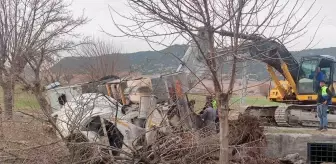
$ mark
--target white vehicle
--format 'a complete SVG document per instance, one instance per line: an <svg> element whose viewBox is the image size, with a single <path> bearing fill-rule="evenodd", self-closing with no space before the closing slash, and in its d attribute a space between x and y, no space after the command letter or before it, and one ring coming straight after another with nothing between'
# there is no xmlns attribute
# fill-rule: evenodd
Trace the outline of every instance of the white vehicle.
<svg viewBox="0 0 336 164"><path fill-rule="evenodd" d="M65 139L70 139L76 136L81 135L86 138L90 142L98 142L106 145L110 145L122 149L123 143L128 144L123 146L132 146L132 143L137 137L145 132L145 129L132 124L130 118L121 112L122 105L115 100L110 97L105 96L101 94L95 93L85 93L78 96L74 97L64 104L64 106L59 110L53 113L52 116L56 119L56 123L61 133L59 137L63 136Z"/></svg>
<svg viewBox="0 0 336 164"><path fill-rule="evenodd" d="M157 125L168 122L161 121L164 116L167 112L167 106L158 104L156 102L158 98L150 93L141 93L138 97L137 103L129 106L124 106L115 99L107 95L99 93L81 93L86 90L83 89L83 85L72 85L74 86L61 87L61 86L47 90L47 92L50 104L54 104L54 111L52 115L56 121L56 125L60 132L59 137L70 141L81 142L94 142L120 149L125 151L129 151L128 147L136 148L141 147L145 142L149 143L154 140L149 139L155 134L152 132L145 132L150 130L151 126L155 124ZM114 155L118 155L118 151L109 151Z"/></svg>
<svg viewBox="0 0 336 164"><path fill-rule="evenodd" d="M146 143L150 144L155 136L154 132L150 131L153 125L164 126L185 126L194 128L200 126L199 122L200 118L196 116L189 108L186 96L184 92L188 90L190 85L187 76L188 71L185 66L191 67L196 64L200 65L203 61L193 60L199 57L200 52L196 46L190 46L183 59L185 65L180 65L175 74L152 77L123 81L113 76L101 80L97 82L78 84L70 86L62 86L57 82L47 86L47 97L53 110L52 116L56 119L56 125L60 131L59 137L78 142L83 142L83 141L100 143L104 145L122 149L126 152L129 146L135 149L142 146ZM168 116L168 112L172 111L173 108L179 110ZM197 70L201 74L206 74L204 70ZM180 121L180 117L185 120L181 125ZM168 129L160 128L161 133ZM109 151L114 155L118 155L118 153ZM192 120L190 116L192 116L196 124ZM78 136L82 140L77 140ZM123 103L118 103L122 100Z"/></svg>

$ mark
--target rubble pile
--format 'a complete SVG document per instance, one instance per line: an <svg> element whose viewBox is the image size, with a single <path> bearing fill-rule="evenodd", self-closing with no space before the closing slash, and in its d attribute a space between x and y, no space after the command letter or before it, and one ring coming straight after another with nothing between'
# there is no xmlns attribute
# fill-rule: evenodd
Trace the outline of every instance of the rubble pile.
<svg viewBox="0 0 336 164"><path fill-rule="evenodd" d="M219 159L219 151L220 147L219 143L219 134L214 133L206 128L193 132L172 133L158 138L154 145L150 145L154 150L150 151L150 155L144 155L152 158L149 160L158 163L177 163L181 164L188 163L217 163ZM240 163L263 164L280 164L279 159L269 159L264 156L264 148L266 145L266 140L259 122L255 117L243 115L245 116L240 116L238 120L232 121L229 122L230 130L229 136L230 154L230 159L231 163L240 164Z"/></svg>

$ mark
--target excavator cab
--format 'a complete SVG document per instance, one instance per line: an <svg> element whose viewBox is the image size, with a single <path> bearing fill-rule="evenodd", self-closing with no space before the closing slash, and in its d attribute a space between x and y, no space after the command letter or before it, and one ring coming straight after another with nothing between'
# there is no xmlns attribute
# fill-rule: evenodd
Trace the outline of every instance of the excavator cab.
<svg viewBox="0 0 336 164"><path fill-rule="evenodd" d="M314 95L318 92L319 84L319 83L316 77L319 71L322 72L323 78L329 88L330 87L334 92L333 85L333 81L335 74L334 70L335 66L335 61L336 61L334 57L327 55L318 55L320 56L316 56L304 57L302 58L300 64L300 69L298 69L298 77L297 81L298 93L300 95Z"/></svg>

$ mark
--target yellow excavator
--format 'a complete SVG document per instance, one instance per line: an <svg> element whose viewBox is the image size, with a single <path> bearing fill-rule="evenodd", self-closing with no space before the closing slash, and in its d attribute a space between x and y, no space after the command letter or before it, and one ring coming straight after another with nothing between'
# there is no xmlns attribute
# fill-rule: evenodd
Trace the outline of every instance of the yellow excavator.
<svg viewBox="0 0 336 164"><path fill-rule="evenodd" d="M238 36L246 41L239 48L239 54L238 58L246 59L246 57L250 58L254 60L261 61L267 65L267 69L273 82L275 87L269 90L268 100L279 103L279 105L273 106L248 106L244 113L256 116L266 121L267 124L282 126L318 126L319 121L316 115L317 83L315 77L316 69L319 68L324 74L326 83L333 94L332 103L336 105L336 98L334 88L334 80L336 81L335 63L336 61L335 57L328 55L323 55L303 57L298 62L294 57L281 42L275 39L268 39L258 35L249 35L241 34ZM183 61L176 72L184 72L191 75L189 78L191 83L198 80L192 80L193 74L201 79L208 74L207 67L199 50L197 45L192 41L182 60ZM333 111L336 109L336 106L330 105L328 119L330 128L336 127L336 116ZM205 41L207 37L205 32L199 31L198 43L200 48L205 52L208 47ZM280 80L276 73L280 73L284 79ZM222 58L218 57L218 62L221 63Z"/></svg>
<svg viewBox="0 0 336 164"><path fill-rule="evenodd" d="M280 103L276 106L248 106L245 111L245 113L261 118L271 125L275 123L279 126L283 126L287 127L292 126L317 126L319 121L316 117L316 104L318 83L316 80L315 75L317 70L321 71L324 75L324 79L328 87L333 94L332 101L333 105L329 105L329 112L328 119L330 128L336 128L336 115L334 114L336 99L334 88L336 79L335 64L336 60L335 57L328 55L321 55L302 57L299 63L288 50L281 44L275 41L253 41L249 49L249 53L252 58L263 62L267 64L267 69L275 87L269 90L268 99L271 101ZM275 72L277 71L283 76L284 80L280 80Z"/></svg>

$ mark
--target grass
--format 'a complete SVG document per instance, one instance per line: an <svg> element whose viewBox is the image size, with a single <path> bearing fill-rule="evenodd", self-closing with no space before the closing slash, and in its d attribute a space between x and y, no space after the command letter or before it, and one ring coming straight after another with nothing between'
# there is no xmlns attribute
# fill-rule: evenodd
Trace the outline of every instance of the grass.
<svg viewBox="0 0 336 164"><path fill-rule="evenodd" d="M260 96L247 96L245 97L244 98L244 105L248 105L249 106L253 105L257 106L261 106L266 105L264 106L271 105L276 105L279 103L269 101L269 100L264 97ZM201 110L204 106L206 98L206 96L205 95L201 95L189 94L188 97L189 100L195 100L196 104L195 105L195 111L197 112ZM233 96L230 101L230 107L233 109L239 107L240 101L240 96Z"/></svg>
<svg viewBox="0 0 336 164"><path fill-rule="evenodd" d="M25 91L22 91L21 87L20 86L16 86L14 92L14 110L31 110L39 109L39 105L34 95ZM0 101L1 107L4 107L3 97L3 95L4 97L2 88L0 88Z"/></svg>
<svg viewBox="0 0 336 164"><path fill-rule="evenodd" d="M245 104L248 105L254 105L258 106L267 105L276 105L279 103L273 102L269 100L264 97L260 96L246 96L248 97L244 97ZM231 99L231 103L238 104L240 103L240 98L239 96L235 96Z"/></svg>
<svg viewBox="0 0 336 164"><path fill-rule="evenodd" d="M34 95L25 91L22 91L21 87L17 86L15 89L14 100L14 109L17 110L24 110L39 109L39 105ZM244 97L245 101L244 105L254 105L258 106L267 105L277 105L277 103L276 102L272 102L265 98L266 97L258 96L248 96ZM201 95L189 94L188 96L189 100L190 100L194 99L196 103L195 106L195 110L196 112L200 111L203 107L205 103L206 97L205 95ZM233 96L230 101L230 107L233 109L239 107L240 100L240 96ZM3 107L3 91L0 87L0 106Z"/></svg>

